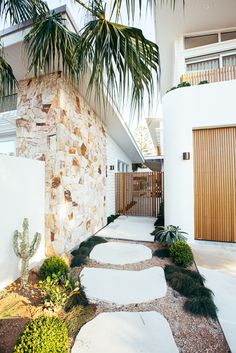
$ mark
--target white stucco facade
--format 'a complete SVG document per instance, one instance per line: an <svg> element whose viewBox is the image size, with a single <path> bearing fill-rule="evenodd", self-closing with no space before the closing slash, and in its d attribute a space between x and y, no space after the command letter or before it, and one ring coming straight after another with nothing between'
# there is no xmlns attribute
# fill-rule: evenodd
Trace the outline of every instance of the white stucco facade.
<svg viewBox="0 0 236 353"><path fill-rule="evenodd" d="M110 216L111 214L115 214L115 173L118 172L118 162L121 162L126 164L128 168L128 172L132 172L132 162L128 155L124 152L118 144L109 136L107 138L107 184L106 191L107 189L106 204L106 212L107 216Z"/></svg>
<svg viewBox="0 0 236 353"><path fill-rule="evenodd" d="M166 225L172 224L178 225L185 231L189 233L189 239L193 241L194 235L194 196L193 149L193 129L198 128L224 127L229 126L236 126L235 91L236 93L236 80L197 86L183 88L170 92L163 97L164 127L165 168L165 218ZM184 161L182 157L183 152L190 152L191 156L190 160Z"/></svg>
<svg viewBox="0 0 236 353"><path fill-rule="evenodd" d="M13 250L13 234L16 229L22 232L22 225L24 217L29 219L29 228L30 239L31 241L35 232L40 232L43 236L38 250L35 255L30 261L31 268L40 262L45 256L44 221L44 200L45 196L44 187L44 178L45 170L43 162L21 158L10 157L1 155L0 158L0 212L1 216L0 229L0 283L0 289L2 289L19 277L20 271L20 259L17 258Z"/></svg>

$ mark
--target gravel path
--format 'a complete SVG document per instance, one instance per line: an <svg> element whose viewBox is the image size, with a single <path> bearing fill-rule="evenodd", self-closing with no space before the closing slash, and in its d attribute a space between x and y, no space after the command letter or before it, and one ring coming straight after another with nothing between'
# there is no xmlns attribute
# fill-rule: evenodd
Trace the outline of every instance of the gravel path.
<svg viewBox="0 0 236 353"><path fill-rule="evenodd" d="M183 305L186 299L177 292L168 286L166 296L148 303L125 305L110 304L100 301L97 306L97 315L106 312L117 312L121 311L126 312L141 312L156 311L163 315L167 320L170 326L176 343L180 353L229 353L229 348L224 336L221 327L218 322L208 318L194 316L188 313L183 310ZM126 270L138 271L155 266L159 266L163 267L167 264L171 264L171 260L167 258L161 259L157 257L154 257L149 260L133 264L121 265L101 264L90 259L86 265L86 267ZM127 241L130 243L142 244L148 247L153 251L159 248L158 243L136 242ZM125 243L126 241L120 240L108 239L108 241ZM196 269L193 265L192 269ZM81 270L77 269L79 273Z"/></svg>

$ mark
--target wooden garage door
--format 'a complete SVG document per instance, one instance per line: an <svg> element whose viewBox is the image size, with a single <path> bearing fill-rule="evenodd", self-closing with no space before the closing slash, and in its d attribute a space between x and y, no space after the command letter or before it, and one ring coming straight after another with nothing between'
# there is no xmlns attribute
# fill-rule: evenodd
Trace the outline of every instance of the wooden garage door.
<svg viewBox="0 0 236 353"><path fill-rule="evenodd" d="M197 130L193 131L194 139L194 170L195 204L195 239L200 239L232 242L236 242L236 127L224 128Z"/></svg>

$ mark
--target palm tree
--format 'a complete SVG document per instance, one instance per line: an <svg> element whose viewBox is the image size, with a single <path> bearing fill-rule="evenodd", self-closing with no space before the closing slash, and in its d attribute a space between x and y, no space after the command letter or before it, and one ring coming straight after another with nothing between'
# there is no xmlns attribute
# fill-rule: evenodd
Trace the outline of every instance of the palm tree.
<svg viewBox="0 0 236 353"><path fill-rule="evenodd" d="M127 92L131 93L131 102L134 108L141 108L144 92L146 92L150 99L153 93L154 82L158 80L159 66L159 54L157 45L145 38L141 30L121 24L120 8L124 2L126 6L128 14L132 18L137 7L142 7L143 0L113 0L110 13L106 13L106 1L96 0L83 1L79 0L73 0L89 14L88 21L84 27L77 34L69 30L62 15L49 10L45 0L0 0L0 17L8 20L12 24L19 24L28 20L32 20L32 27L29 33L25 36L24 41L29 62L29 70L33 70L35 77L60 70L72 80L79 80L89 71L88 90L93 90L99 94L104 91L104 84L111 97L125 97ZM16 81L12 70L4 58L4 49L0 46L0 96L9 93L14 88ZM148 0L147 2L151 7L157 0ZM170 1L174 5L174 0L159 0L163 2Z"/></svg>

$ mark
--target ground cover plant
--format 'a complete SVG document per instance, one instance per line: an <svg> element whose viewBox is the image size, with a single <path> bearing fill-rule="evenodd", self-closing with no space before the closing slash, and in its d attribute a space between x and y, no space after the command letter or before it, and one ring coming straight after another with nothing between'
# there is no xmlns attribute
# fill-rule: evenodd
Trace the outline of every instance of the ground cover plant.
<svg viewBox="0 0 236 353"><path fill-rule="evenodd" d="M60 319L56 317L41 316L36 319L32 321L28 324L23 332L18 339L13 351L13 353L24 353L28 352L39 353L68 353L69 347L69 342L68 331L66 326Z"/></svg>
<svg viewBox="0 0 236 353"><path fill-rule="evenodd" d="M214 295L212 291L204 286L204 278L201 274L196 271L193 271L181 268L177 266L167 265L164 270L166 279L169 285L175 290L187 298L184 305L184 309L189 312L195 315L209 317L216 319L217 317L217 309L214 303L213 297Z"/></svg>
<svg viewBox="0 0 236 353"><path fill-rule="evenodd" d="M86 264L87 260L87 258L95 246L99 244L105 243L107 242L104 238L96 236L94 236L81 243L79 247L71 252L71 254L73 257L73 258L71 262L71 267L77 267Z"/></svg>

